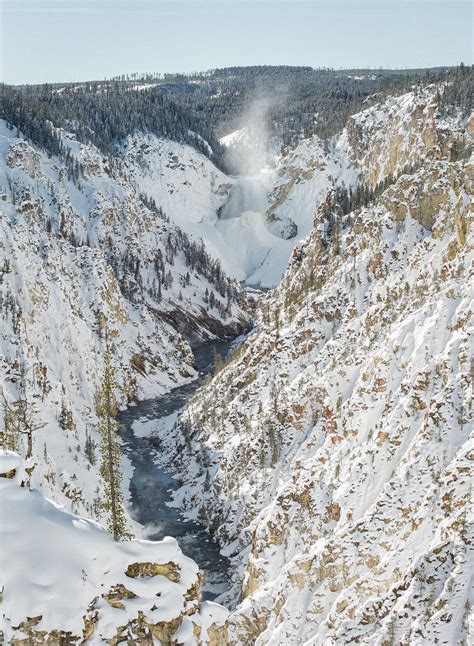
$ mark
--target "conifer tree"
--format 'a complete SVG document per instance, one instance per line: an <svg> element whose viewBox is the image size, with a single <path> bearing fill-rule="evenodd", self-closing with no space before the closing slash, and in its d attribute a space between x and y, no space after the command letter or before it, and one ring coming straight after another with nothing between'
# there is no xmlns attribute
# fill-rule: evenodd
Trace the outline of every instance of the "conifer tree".
<svg viewBox="0 0 474 646"><path fill-rule="evenodd" d="M110 346L107 341L104 356L104 368L101 385L96 393L96 411L99 421L99 430L101 438L100 447L100 473L103 481L104 493L104 499L101 507L109 514L107 526L115 541L131 538L127 531L121 487L121 453L117 435L117 403L114 391L117 387Z"/></svg>
<svg viewBox="0 0 474 646"><path fill-rule="evenodd" d="M13 450L17 450L20 436L25 434L27 442L26 460L33 456L33 433L43 428L46 424L41 422L36 422L37 411L34 405L28 402L24 394L15 402L9 403L3 393L4 423L4 429L3 440L5 447Z"/></svg>
<svg viewBox="0 0 474 646"><path fill-rule="evenodd" d="M10 450L18 452L18 442L19 438L15 428L11 421L11 417L8 411L6 399L3 393L4 421L4 429L2 435L2 446L4 450Z"/></svg>

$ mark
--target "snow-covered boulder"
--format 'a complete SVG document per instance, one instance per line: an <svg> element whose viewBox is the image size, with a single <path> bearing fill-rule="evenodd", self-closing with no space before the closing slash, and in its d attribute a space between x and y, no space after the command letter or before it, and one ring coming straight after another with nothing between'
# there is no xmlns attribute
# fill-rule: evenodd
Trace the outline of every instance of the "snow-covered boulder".
<svg viewBox="0 0 474 646"><path fill-rule="evenodd" d="M20 480L24 473L23 461L17 453L9 450L2 450L0 453L0 478L15 479L16 482L22 482Z"/></svg>

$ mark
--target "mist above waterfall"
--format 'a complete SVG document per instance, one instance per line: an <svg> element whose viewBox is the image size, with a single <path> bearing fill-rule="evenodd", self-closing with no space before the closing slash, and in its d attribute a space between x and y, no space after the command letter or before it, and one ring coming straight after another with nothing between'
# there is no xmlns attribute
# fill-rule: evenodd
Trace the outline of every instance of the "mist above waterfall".
<svg viewBox="0 0 474 646"><path fill-rule="evenodd" d="M221 143L226 147L225 162L233 175L256 176L261 170L268 166L269 162L270 135L269 126L269 112L274 100L272 97L258 93L252 100L244 112L240 120L241 128L221 139Z"/></svg>

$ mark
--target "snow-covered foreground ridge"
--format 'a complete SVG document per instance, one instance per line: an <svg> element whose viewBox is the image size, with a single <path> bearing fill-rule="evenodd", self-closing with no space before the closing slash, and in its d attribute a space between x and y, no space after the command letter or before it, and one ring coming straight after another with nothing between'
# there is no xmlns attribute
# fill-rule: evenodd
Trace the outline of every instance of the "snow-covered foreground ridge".
<svg viewBox="0 0 474 646"><path fill-rule="evenodd" d="M201 576L195 563L183 555L175 539L167 538L159 542L136 540L117 544L102 526L95 522L72 514L42 496L40 492L21 486L26 478L23 460L16 453L0 451L0 486L1 508L0 539L0 588L3 592L0 608L0 633L5 644L16 646L27 644L68 644L113 645L125 642L131 644L180 644L184 646L225 643L225 620L228 613L223 607L211 602L200 602Z"/></svg>
<svg viewBox="0 0 474 646"><path fill-rule="evenodd" d="M318 209L312 234L295 252L281 284L260 303L257 328L219 374L195 395L174 432L162 431L164 446L186 483L176 497L214 530L236 563L234 610L229 620L229 643L262 645L399 644L465 644L469 642L470 587L473 570L472 467L474 458L470 336L473 325L473 234L470 207L473 168L470 159L450 160L449 145L461 132L466 146L472 138L472 124L446 123L433 131L433 106L404 113L404 140L393 121L380 118L394 107L388 104L354 117L354 137L364 145L365 173L373 185L410 162L412 144L417 151L416 164L367 206L342 217L331 195Z"/></svg>

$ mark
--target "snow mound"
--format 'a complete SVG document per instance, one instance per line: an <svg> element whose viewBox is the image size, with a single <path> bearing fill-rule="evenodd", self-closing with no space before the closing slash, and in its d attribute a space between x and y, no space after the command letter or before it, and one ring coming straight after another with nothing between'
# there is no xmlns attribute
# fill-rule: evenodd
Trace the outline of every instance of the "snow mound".
<svg viewBox="0 0 474 646"><path fill-rule="evenodd" d="M252 141L248 129L244 128L240 128L222 137L219 141L221 145L225 147L232 146L240 144L247 145L251 145Z"/></svg>
<svg viewBox="0 0 474 646"><path fill-rule="evenodd" d="M100 644L121 634L133 639L139 628L153 636L173 635L179 629L182 644L196 644L192 624L199 627L203 637L226 621L226 610L216 604L203 604L202 614L199 599L200 576L197 564L183 555L175 539L168 537L158 542L144 540L116 543L100 524L72 514L42 496L40 492L19 486L15 479L0 477L1 518L0 531L0 587L3 591L2 613L4 617L3 636L10 645L26 636L33 639L39 631L69 633L75 636L83 636L92 644ZM23 468L21 457L11 452L0 451L0 471Z"/></svg>

